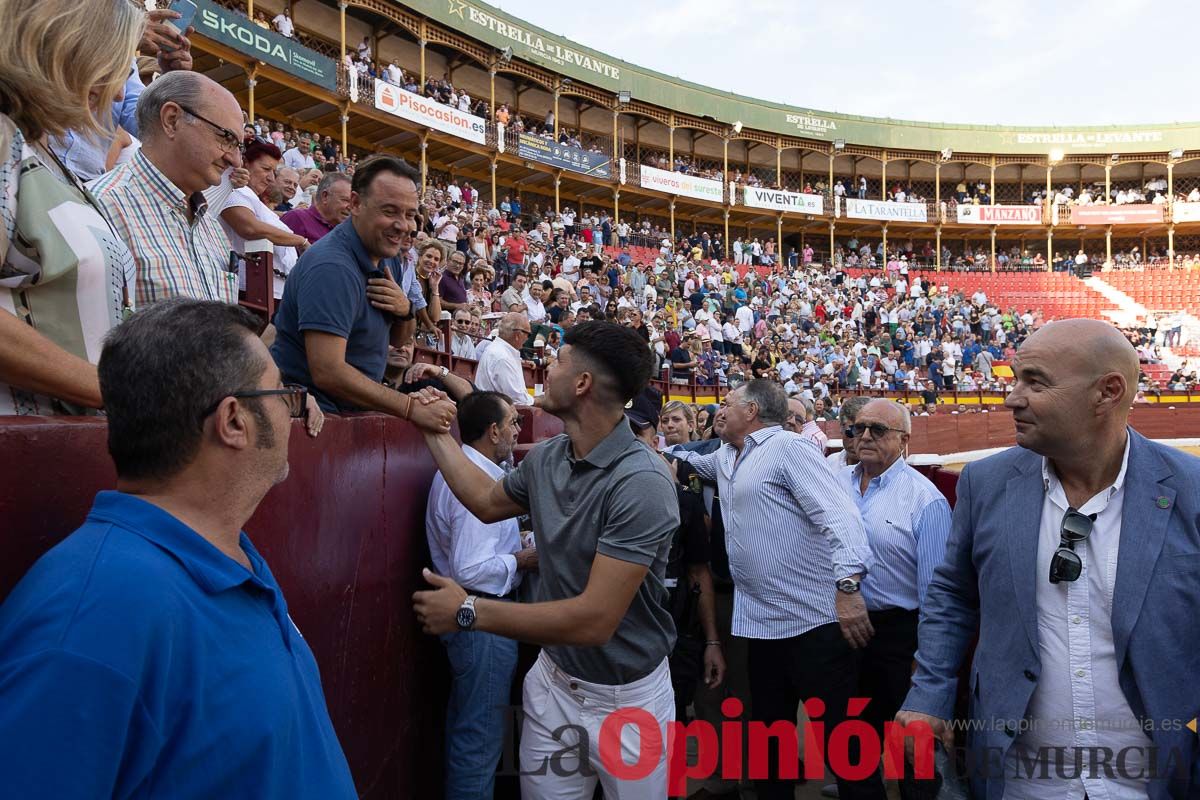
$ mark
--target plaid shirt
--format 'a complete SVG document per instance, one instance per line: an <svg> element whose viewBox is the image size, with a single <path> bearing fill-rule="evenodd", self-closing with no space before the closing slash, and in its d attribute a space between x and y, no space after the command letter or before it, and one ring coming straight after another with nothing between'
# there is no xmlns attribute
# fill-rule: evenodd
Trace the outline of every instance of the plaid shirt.
<svg viewBox="0 0 1200 800"><path fill-rule="evenodd" d="M136 301L139 306L175 296L235 303L238 298L238 275L227 271L230 249L228 238L200 192L187 198L140 150L128 161L90 184L91 191L111 223L132 251L137 269ZM193 211L192 220L188 219L189 205Z"/></svg>

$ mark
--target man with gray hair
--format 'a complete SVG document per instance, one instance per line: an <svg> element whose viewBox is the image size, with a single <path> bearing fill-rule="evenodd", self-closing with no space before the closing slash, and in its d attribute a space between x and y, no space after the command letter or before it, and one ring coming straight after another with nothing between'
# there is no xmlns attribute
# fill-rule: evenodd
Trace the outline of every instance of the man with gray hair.
<svg viewBox="0 0 1200 800"><path fill-rule="evenodd" d="M295 233L307 239L311 244L315 243L349 217L351 202L351 179L343 173L333 172L325 175L319 182L312 206L290 210L280 220Z"/></svg>
<svg viewBox="0 0 1200 800"><path fill-rule="evenodd" d="M855 688L856 650L866 647L873 634L859 586L872 564L872 554L857 510L815 448L796 434L781 429L788 414L787 397L779 383L757 378L733 390L726 397L724 445L711 455L677 452L705 481L717 482L735 596L732 634L748 640L752 719L770 725L776 722L795 723L800 701L818 697L824 704L825 737L846 718L848 702ZM780 764L778 749L771 748L767 779L758 782L758 797L764 800L792 799L796 779L785 777L796 765ZM839 790L844 798L864 796L856 783L839 778Z"/></svg>
<svg viewBox="0 0 1200 800"><path fill-rule="evenodd" d="M857 395L847 399L842 403L838 416L838 420L842 430L842 450L826 456L827 463L836 471L845 466L852 466L858 463L856 444L852 426L859 412L873 397Z"/></svg>
<svg viewBox="0 0 1200 800"><path fill-rule="evenodd" d="M281 165L275 170L275 187L279 190L281 198L280 202L273 210L278 213L284 213L299 205L301 199L299 192L300 174L293 168Z"/></svg>
<svg viewBox="0 0 1200 800"><path fill-rule="evenodd" d="M132 252L137 269L136 300L139 305L177 296L236 303L238 294L238 273L228 271L230 244L213 209L224 205L203 193L211 187L228 184L228 173L241 166L242 114L234 95L212 80L196 72L176 71L160 76L140 96L137 107L138 128L143 144L133 158L92 183L90 188L107 218Z"/></svg>
<svg viewBox="0 0 1200 800"><path fill-rule="evenodd" d="M806 398L800 397L790 397L788 401L788 415L784 423L784 429L798 434L815 445L823 456L827 445L828 438L816 421L814 403Z"/></svg>
<svg viewBox="0 0 1200 800"><path fill-rule="evenodd" d="M861 515L875 560L873 568L860 587L874 633L856 663L857 697L871 699L862 717L875 727L882 741L884 724L895 716L908 692L917 642L918 617L935 568L944 560L951 523L950 505L933 483L906 462L903 455L911 433L910 412L904 404L879 397L871 400L858 412L853 427L858 465L843 468L838 477ZM885 787L878 769L871 779L881 796Z"/></svg>
<svg viewBox="0 0 1200 800"><path fill-rule="evenodd" d="M501 319L495 340L489 344L480 357L476 373L476 384L480 390L498 392L508 397L517 405L532 405L532 399L526 390L520 348L531 334L531 327L527 316L523 313L508 313Z"/></svg>

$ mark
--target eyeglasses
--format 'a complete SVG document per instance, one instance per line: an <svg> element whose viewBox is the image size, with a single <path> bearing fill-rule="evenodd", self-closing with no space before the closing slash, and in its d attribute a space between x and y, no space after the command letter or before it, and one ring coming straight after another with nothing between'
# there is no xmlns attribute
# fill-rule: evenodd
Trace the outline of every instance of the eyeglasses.
<svg viewBox="0 0 1200 800"><path fill-rule="evenodd" d="M1085 541L1091 535L1096 515L1085 515L1069 507L1060 525L1060 543L1051 560L1049 570L1049 583L1072 582L1079 578L1083 567L1081 558L1074 550L1075 544Z"/></svg>
<svg viewBox="0 0 1200 800"><path fill-rule="evenodd" d="M883 437L887 432L892 431L902 433L908 433L901 429L892 428L882 423L856 423L844 429L844 433L851 438L860 437L869 430L873 438L878 439Z"/></svg>
<svg viewBox="0 0 1200 800"><path fill-rule="evenodd" d="M191 116L207 124L217 132L220 138L220 146L223 151L227 153L232 153L238 150L242 145L242 139L233 131L217 124L208 119L189 108L176 102L179 108ZM263 137L255 137L261 140Z"/></svg>
<svg viewBox="0 0 1200 800"><path fill-rule="evenodd" d="M278 396L283 398L288 407L291 418L306 418L308 389L304 386L297 384L286 384L281 389L247 390L224 395L203 414L202 418L206 417L213 413L220 404L226 397L243 398Z"/></svg>

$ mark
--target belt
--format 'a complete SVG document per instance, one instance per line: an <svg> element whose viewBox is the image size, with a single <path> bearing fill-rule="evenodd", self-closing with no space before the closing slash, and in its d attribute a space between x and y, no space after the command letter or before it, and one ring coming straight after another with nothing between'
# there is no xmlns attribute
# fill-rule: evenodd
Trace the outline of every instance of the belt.
<svg viewBox="0 0 1200 800"><path fill-rule="evenodd" d="M502 596L475 590L469 588L463 587L468 595L473 595L479 598L485 599L496 600L509 601L514 599L516 591L515 589L511 591L507 594Z"/></svg>

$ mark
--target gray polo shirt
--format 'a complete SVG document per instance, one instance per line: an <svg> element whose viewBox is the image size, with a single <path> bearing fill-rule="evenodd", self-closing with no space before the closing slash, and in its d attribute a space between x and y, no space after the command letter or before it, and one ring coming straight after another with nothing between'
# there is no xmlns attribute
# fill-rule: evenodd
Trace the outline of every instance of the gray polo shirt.
<svg viewBox="0 0 1200 800"><path fill-rule="evenodd" d="M529 509L539 552L537 601L565 600L584 593L596 553L650 567L612 639L602 647L546 646L548 656L566 673L589 682L611 685L630 683L651 673L671 651L675 640L674 624L666 608L665 568L672 536L681 524L674 485L663 459L635 438L625 418L583 459L575 459L569 437L563 433L536 446L504 480L504 488L512 500Z"/></svg>

